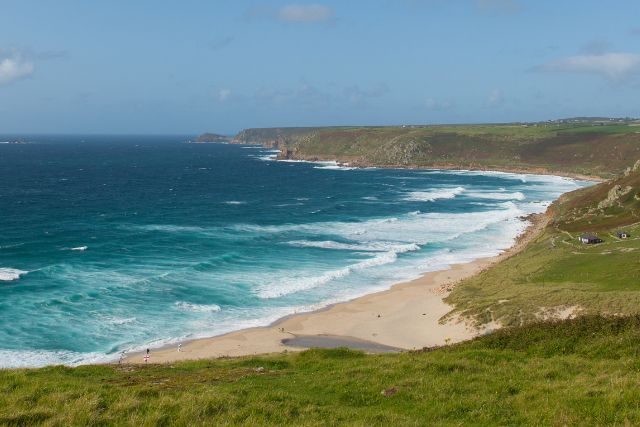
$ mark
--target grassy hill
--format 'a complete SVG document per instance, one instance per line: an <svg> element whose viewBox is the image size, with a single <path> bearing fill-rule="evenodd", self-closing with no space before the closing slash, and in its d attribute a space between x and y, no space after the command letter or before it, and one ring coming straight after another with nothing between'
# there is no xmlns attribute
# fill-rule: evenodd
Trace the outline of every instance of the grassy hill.
<svg viewBox="0 0 640 427"><path fill-rule="evenodd" d="M486 125L310 128L290 128L250 129L240 132L233 140L237 143L257 143L282 149L282 157L296 159L319 160L336 160L363 166L437 167L474 169L515 170L590 175L610 177L621 172L640 157L640 126L632 122L601 126L582 123L553 123Z"/></svg>
<svg viewBox="0 0 640 427"><path fill-rule="evenodd" d="M448 302L456 306L456 312L472 317L481 322L498 321L506 325L519 325L570 309L577 313L597 313L634 315L640 313L640 161L634 170L630 170L620 178L564 195L552 205L548 213L550 221L544 232L528 245L526 249L492 268L458 285L448 297ZM605 242L595 245L584 245L577 238L584 233L595 233ZM621 228L631 233L629 239L619 239L615 232Z"/></svg>
<svg viewBox="0 0 640 427"><path fill-rule="evenodd" d="M640 389L636 386L640 381L640 317L614 318L590 317L558 323L541 323L497 332L473 341L436 350L373 356L347 350L312 350L297 354L148 366L85 366L77 368L52 367L36 370L0 371L0 425L126 425L149 426L176 425L473 425L640 425Z"/></svg>

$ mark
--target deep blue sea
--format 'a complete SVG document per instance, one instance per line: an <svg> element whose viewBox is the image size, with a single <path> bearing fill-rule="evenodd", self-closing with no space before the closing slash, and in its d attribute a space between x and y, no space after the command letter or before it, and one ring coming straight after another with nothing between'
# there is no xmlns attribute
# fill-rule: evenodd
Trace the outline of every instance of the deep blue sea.
<svg viewBox="0 0 640 427"><path fill-rule="evenodd" d="M183 143L189 136L25 136L29 144L0 144L0 367L87 363L117 358L118 353L198 337L211 336L250 326L267 324L285 315L356 297L449 265L495 254L509 247L524 228L523 215L542 211L561 194L587 184L559 177L496 173L345 168L332 163L274 162L273 152L254 146Z"/></svg>

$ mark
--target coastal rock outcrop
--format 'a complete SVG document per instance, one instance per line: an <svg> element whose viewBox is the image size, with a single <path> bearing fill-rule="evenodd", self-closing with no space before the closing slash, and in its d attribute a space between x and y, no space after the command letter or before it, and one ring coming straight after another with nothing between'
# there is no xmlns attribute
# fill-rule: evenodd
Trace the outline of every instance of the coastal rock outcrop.
<svg viewBox="0 0 640 427"><path fill-rule="evenodd" d="M633 187L629 186L622 187L621 185L614 185L609 191L607 197L598 204L598 209L604 209L612 206L617 203L620 198L628 193L633 190Z"/></svg>
<svg viewBox="0 0 640 427"><path fill-rule="evenodd" d="M640 170L640 160L638 160L633 166L626 169L624 173L624 176L629 176L631 173L636 172Z"/></svg>
<svg viewBox="0 0 640 427"><path fill-rule="evenodd" d="M199 135L194 142L199 143L211 143L230 142L231 138L227 136L219 134L211 133L204 133L200 135Z"/></svg>

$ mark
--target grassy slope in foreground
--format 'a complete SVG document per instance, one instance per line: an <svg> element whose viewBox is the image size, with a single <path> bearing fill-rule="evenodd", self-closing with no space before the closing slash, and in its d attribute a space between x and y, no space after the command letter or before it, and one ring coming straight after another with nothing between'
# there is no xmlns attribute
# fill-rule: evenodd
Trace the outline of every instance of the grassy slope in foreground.
<svg viewBox="0 0 640 427"><path fill-rule="evenodd" d="M312 350L296 354L144 366L85 366L76 368L52 367L42 369L0 371L0 425L32 425L38 423L53 425L226 425L230 424L275 425L599 425L607 424L640 425L640 404L638 344L640 340L640 318L611 318L591 317L556 323L543 323L502 331L468 342L432 351L370 356L347 350ZM397 392L388 397L380 393L395 387Z"/></svg>
<svg viewBox="0 0 640 427"><path fill-rule="evenodd" d="M538 236L521 252L478 275L462 282L454 289L446 301L456 306L456 312L472 317L482 323L494 320L506 325L517 325L570 309L577 313L640 314L640 161L634 171L630 171L620 178L564 195L552 205L548 213L550 222L542 234ZM582 233L597 233L604 243L593 245L584 245L577 240ZM631 232L630 239L619 239L615 233L619 228Z"/></svg>
<svg viewBox="0 0 640 427"><path fill-rule="evenodd" d="M248 129L241 132L233 139L237 143L257 143L282 149L282 157L311 160L335 160L361 166L435 167L469 169L515 170L609 177L621 172L640 156L640 127L633 123L602 126L563 124L544 124L525 126L515 124L507 125L471 125L404 127L357 127Z"/></svg>

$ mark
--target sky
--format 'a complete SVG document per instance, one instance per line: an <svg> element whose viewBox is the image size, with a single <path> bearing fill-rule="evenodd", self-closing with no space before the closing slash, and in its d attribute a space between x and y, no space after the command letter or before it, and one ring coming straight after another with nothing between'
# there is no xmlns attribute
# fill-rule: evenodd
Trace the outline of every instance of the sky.
<svg viewBox="0 0 640 427"><path fill-rule="evenodd" d="M636 0L604 1L582 0L317 0L307 1L209 0L0 0L0 133L26 133L195 134L206 131L231 134L248 127L462 123L532 121L578 116L640 116L640 3Z"/></svg>

